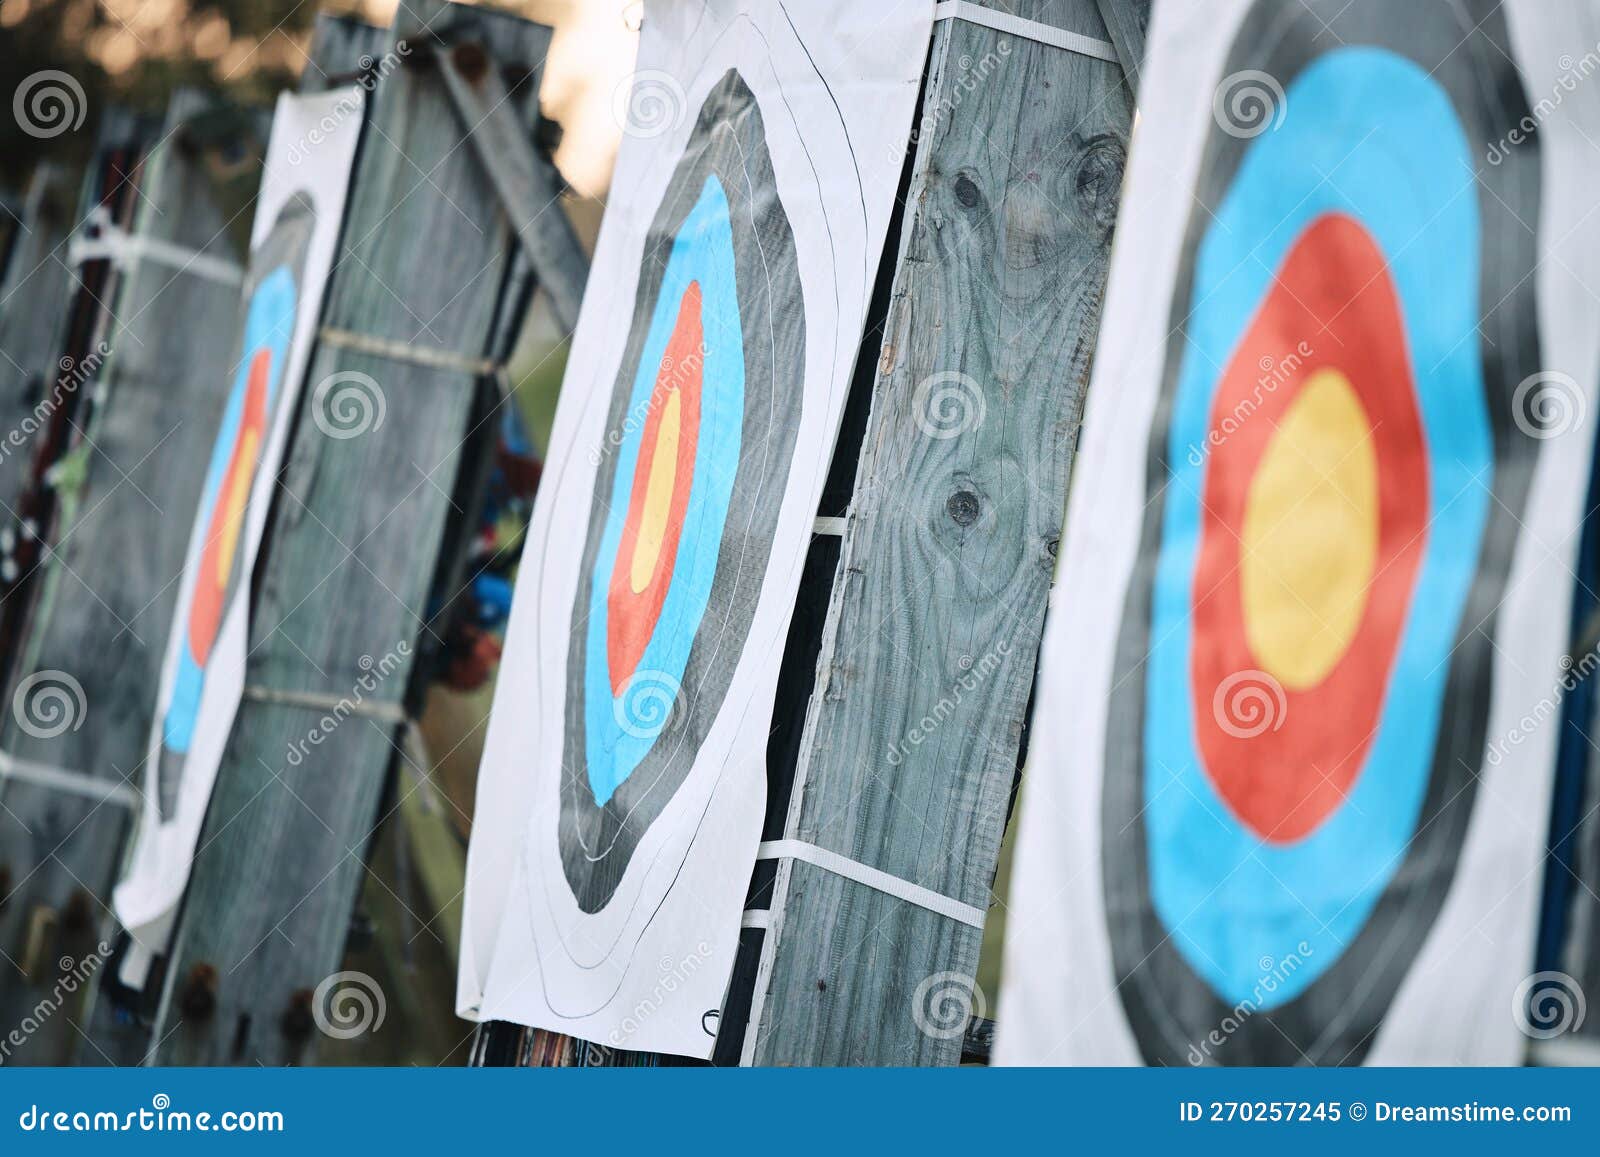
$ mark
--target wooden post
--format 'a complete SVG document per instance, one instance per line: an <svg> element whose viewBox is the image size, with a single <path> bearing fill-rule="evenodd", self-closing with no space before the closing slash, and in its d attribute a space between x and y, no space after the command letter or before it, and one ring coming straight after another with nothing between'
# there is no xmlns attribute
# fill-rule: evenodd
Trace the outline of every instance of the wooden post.
<svg viewBox="0 0 1600 1157"><path fill-rule="evenodd" d="M911 191L886 335L782 835L822 847L981 911L986 909L1009 805L1097 327L1133 107L1119 65L957 18L937 25ZM742 1057L759 1064L952 1064L959 1058L969 1015L983 1011L972 990L982 932L950 916L794 860L779 860ZM1107 42L1109 30L1092 0L1030 0L1003 6L1017 16ZM1143 20L1133 12L1113 22L1125 39Z"/></svg>
<svg viewBox="0 0 1600 1157"><path fill-rule="evenodd" d="M108 899L137 792L133 779L142 761L176 592L175 582L189 542L188 516L198 501L210 439L220 415L242 247L221 154L191 138L189 129L216 106L198 93L181 92L172 99L159 142L133 171L115 176L108 197L132 209L127 231L115 213L75 237L76 253L119 271L68 325L78 378L62 395L74 404L66 453L50 466L49 519L41 522L50 549L38 567L0 724L0 871L10 873L0 931L7 982L0 986L0 1024L40 1023L9 1059L24 1063L62 1063L78 1043L79 1004L109 962L101 945L113 933ZM246 166L237 178L253 187L255 174Z"/></svg>
<svg viewBox="0 0 1600 1157"><path fill-rule="evenodd" d="M402 63L378 81L352 183L338 260L323 309L323 336L312 358L258 573L247 687L223 761L169 963L155 1033L158 1063L290 1063L311 1056L328 1003L364 991L374 1018L381 996L336 976L374 828L392 765L401 757L399 713L415 706L426 671L417 654L436 642L426 615L453 592L436 589L457 565L442 546L472 484L489 362L505 357L525 308L531 268L494 184L475 153L437 61L442 52L469 81L494 70L511 96L503 107L532 139L549 28L490 11L433 0L414 0L402 7L390 40ZM365 419L355 437L316 388L333 379L367 389ZM360 698L358 714L320 706Z"/></svg>

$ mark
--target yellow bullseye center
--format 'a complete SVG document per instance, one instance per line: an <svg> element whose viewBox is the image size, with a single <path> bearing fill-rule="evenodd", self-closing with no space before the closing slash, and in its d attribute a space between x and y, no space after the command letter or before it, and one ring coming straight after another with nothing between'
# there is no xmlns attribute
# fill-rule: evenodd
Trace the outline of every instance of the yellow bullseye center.
<svg viewBox="0 0 1600 1157"><path fill-rule="evenodd" d="M678 390L669 388L664 402L648 478L640 524L629 571L629 582L632 593L639 594L648 586L656 568L665 536L675 485L681 417L681 404Z"/></svg>
<svg viewBox="0 0 1600 1157"><path fill-rule="evenodd" d="M1377 556L1379 521L1377 462L1367 415L1347 378L1335 369L1321 369L1312 375L1269 440L1249 491L1242 530L1241 581L1246 638L1260 666L1290 690L1309 690L1326 678L1353 640L1361 622Z"/></svg>
<svg viewBox="0 0 1600 1157"><path fill-rule="evenodd" d="M217 553L215 581L220 586L225 586L231 573L234 555L251 484L259 437L255 430L247 430L242 437L236 457L237 468L226 484L226 493L222 495L224 517L220 549Z"/></svg>

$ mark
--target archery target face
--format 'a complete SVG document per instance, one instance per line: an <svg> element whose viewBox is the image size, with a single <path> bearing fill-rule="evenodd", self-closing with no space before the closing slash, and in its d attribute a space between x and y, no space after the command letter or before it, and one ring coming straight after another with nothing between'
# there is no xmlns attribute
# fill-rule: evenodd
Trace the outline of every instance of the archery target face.
<svg viewBox="0 0 1600 1157"><path fill-rule="evenodd" d="M303 192L286 203L252 260L252 268L262 270L245 288L242 348L203 486L199 518L204 529L189 602L180 607L182 642L177 654L170 697L162 718L158 800L163 821L173 818L184 764L201 710L207 668L226 610L237 594L241 580L240 551L247 507L264 446L275 424L290 344L298 314L303 263L315 226L315 210Z"/></svg>
<svg viewBox="0 0 1600 1157"><path fill-rule="evenodd" d="M760 108L740 75L730 69L710 91L649 231L622 366L613 391L608 428L619 433L600 465L571 622L559 838L565 875L580 909L591 914L609 903L642 837L685 779L725 696L754 614L790 469L804 388L805 319L793 235L775 184Z"/></svg>
<svg viewBox="0 0 1600 1157"><path fill-rule="evenodd" d="M1459 855L1483 757L1493 630L1538 444L1511 416L1514 389L1540 366L1533 293L1539 159L1531 145L1495 168L1482 164L1482 143L1502 138L1527 112L1501 15L1476 23L1450 4L1408 5L1404 21L1385 0L1335 4L1256 4L1238 30L1222 74L1270 76L1283 90L1266 131L1234 132L1223 116L1211 127L1176 277L1161 394L1149 453L1147 506L1139 556L1122 616L1105 745L1102 835L1105 898L1115 982L1138 1048L1150 1063L1191 1063L1192 1045L1241 1006L1273 1014L1243 1019L1212 1059L1255 1064L1358 1062L1440 909ZM1338 37L1320 34L1337 14Z"/></svg>

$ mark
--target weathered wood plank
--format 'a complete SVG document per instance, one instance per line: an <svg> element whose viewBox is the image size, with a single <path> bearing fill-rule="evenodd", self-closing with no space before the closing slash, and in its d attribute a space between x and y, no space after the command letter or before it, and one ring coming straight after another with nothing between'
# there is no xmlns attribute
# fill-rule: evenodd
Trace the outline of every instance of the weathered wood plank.
<svg viewBox="0 0 1600 1157"><path fill-rule="evenodd" d="M119 273L108 259L79 260L57 248L56 253L67 264L72 285L67 311L56 327L60 337L55 369L42 384L45 404L36 410L37 421L8 467L18 471L8 489L12 504L5 553L9 561L0 609L0 685L7 685L20 655L28 611L40 579L38 560L55 518L56 494L46 483L47 472L78 438L77 413L87 406L103 360L101 344L110 325L108 304L114 299ZM115 105L101 117L94 153L85 171L75 218L69 230L76 235L92 215L126 229L132 222L142 159L159 129L160 123Z"/></svg>
<svg viewBox="0 0 1600 1157"><path fill-rule="evenodd" d="M918 151L889 324L784 833L985 910L1003 831L1093 348L1132 109L1119 67L956 20L937 29ZM979 930L811 866L780 860L744 1052L747 1063L956 1063L969 1013L985 1011L968 998L981 941ZM1016 14L1105 40L1108 31L1090 0L1034 0Z"/></svg>
<svg viewBox="0 0 1600 1157"><path fill-rule="evenodd" d="M1114 45L1130 90L1137 94L1140 67L1144 53L1151 6L1150 0L1097 0L1097 8L1107 28L1111 41Z"/></svg>
<svg viewBox="0 0 1600 1157"><path fill-rule="evenodd" d="M518 239L552 305L554 316L563 330L570 333L576 325L588 272L588 260L560 204L564 183L552 164L521 131L521 127L509 110L505 82L494 72L468 56L463 63L447 52L439 56L438 63L473 150L501 198L516 229Z"/></svg>
<svg viewBox="0 0 1600 1157"><path fill-rule="evenodd" d="M247 684L338 700L384 671L366 704L415 702L416 655L429 640L428 608L452 507L482 375L322 343L314 353L258 576ZM329 726L322 712L246 698L221 769L176 939L156 1028L160 1063L279 1063L304 1061L316 1047L309 999L338 967L387 775L398 751L394 725L355 715ZM518 117L532 135L549 29L482 9L422 0L404 5L390 39L408 46L402 66L379 79L353 182L340 253L324 308L323 325L396 343L480 358L504 356L525 265L512 255L515 233L470 147L428 49L486 53L491 66L507 70ZM375 386L358 436L334 437L349 427L317 402L316 385L336 374L365 374Z"/></svg>
<svg viewBox="0 0 1600 1157"><path fill-rule="evenodd" d="M79 443L54 469L59 516L0 727L0 747L8 756L90 777L129 801L151 722L154 697L189 534L189 516L199 498L210 442L223 402L237 289L171 265L131 258L117 280L114 307L101 321L107 352L88 409L75 417ZM130 818L127 806L8 777L0 786L0 863L12 873L8 902L0 917L0 946L8 956L0 989L0 1022L15 1023L42 999L58 994L63 962L103 956L96 946L111 932L108 898ZM142 163L132 232L237 265L241 247L215 180L216 156L190 139L186 127L214 107L208 99L187 91L173 97L161 142ZM88 990L81 985L12 1058L31 1063L62 1062L78 1042L78 1005ZM54 705L66 713L42 729L17 702L39 704L49 688L63 693Z"/></svg>

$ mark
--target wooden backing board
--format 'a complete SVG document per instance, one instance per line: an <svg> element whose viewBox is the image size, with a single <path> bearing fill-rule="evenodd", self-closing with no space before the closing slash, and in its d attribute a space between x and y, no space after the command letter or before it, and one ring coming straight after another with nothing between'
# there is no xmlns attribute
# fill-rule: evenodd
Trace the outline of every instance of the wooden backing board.
<svg viewBox="0 0 1600 1157"><path fill-rule="evenodd" d="M986 908L1008 810L1097 327L1132 112L1119 66L955 19L937 27L889 324L784 831L785 838L804 840L981 909ZM981 931L805 863L781 861L758 970L743 1060L760 1064L953 1064L959 1059L969 1014L983 1016L987 1004L973 989ZM1096 6L1086 0L1034 0L1007 10L1104 41L1110 36Z"/></svg>
<svg viewBox="0 0 1600 1157"><path fill-rule="evenodd" d="M248 684L340 699L372 668L391 670L369 702L407 702L418 652L430 643L429 605L449 521L462 515L452 499L479 413L477 375L322 343L313 355L257 578ZM241 707L222 767L169 967L155 1034L159 1063L291 1063L312 1056L318 1035L311 1003L317 988L337 972L390 768L399 755L395 726L357 715L326 728L318 710L248 699ZM500 201L471 149L430 53L441 46L470 72L497 67L531 136L549 29L485 10L427 0L406 5L390 38L409 47L402 65L379 80L356 168L338 261L324 307L323 326L476 358L504 356L510 319L505 303L519 299L527 269ZM336 373L364 373L381 392L385 417L354 438L330 437L315 403L316 384Z"/></svg>

